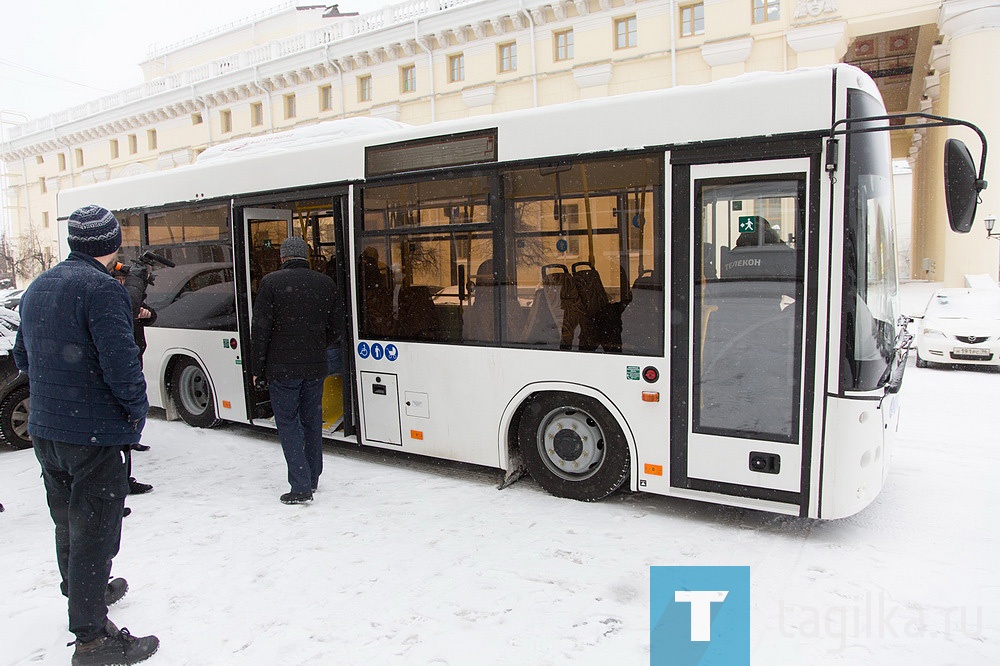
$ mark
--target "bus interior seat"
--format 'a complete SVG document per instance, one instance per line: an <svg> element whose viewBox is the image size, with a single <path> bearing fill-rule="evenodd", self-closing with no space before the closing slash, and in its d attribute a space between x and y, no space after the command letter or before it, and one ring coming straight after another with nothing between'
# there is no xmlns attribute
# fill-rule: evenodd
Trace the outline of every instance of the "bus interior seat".
<svg viewBox="0 0 1000 666"><path fill-rule="evenodd" d="M603 326L602 317L606 312L610 301L599 272L595 268L590 262L577 262L572 265L573 280L577 294L577 315L575 324L579 325L580 329L579 338L579 349L591 351L606 343L608 335Z"/></svg>
<svg viewBox="0 0 1000 666"><path fill-rule="evenodd" d="M440 327L430 288L422 285L400 287L397 295L398 305L395 321L394 331L395 335L401 338L416 340L438 340Z"/></svg>
<svg viewBox="0 0 1000 666"><path fill-rule="evenodd" d="M572 343L572 328L569 328L570 340L566 340L567 329L572 322L573 316L573 305L577 298L577 292L571 273L565 264L548 264L541 267L541 285L536 288L525 328L524 343L566 348L565 345ZM569 317L567 317L567 308L569 308Z"/></svg>
<svg viewBox="0 0 1000 666"><path fill-rule="evenodd" d="M627 353L638 350L645 350L652 345L653 332L662 330L663 309L663 286L661 281L652 270L642 270L631 286L632 299L624 308L621 315L621 327L622 351Z"/></svg>
<svg viewBox="0 0 1000 666"><path fill-rule="evenodd" d="M463 340L469 341L488 342L495 341L496 337L494 329L494 307L497 296L497 283L494 275L492 258L482 262L473 276L474 287L470 304L464 308L462 312Z"/></svg>

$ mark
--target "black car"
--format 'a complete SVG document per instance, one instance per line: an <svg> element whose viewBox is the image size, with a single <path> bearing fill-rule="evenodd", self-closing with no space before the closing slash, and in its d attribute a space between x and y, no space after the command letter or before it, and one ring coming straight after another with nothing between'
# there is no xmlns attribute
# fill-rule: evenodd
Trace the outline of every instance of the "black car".
<svg viewBox="0 0 1000 666"><path fill-rule="evenodd" d="M19 372L10 353L19 321L17 314L4 308L0 308L0 445L15 449L31 448L31 441L27 431L29 403L29 388L27 376Z"/></svg>

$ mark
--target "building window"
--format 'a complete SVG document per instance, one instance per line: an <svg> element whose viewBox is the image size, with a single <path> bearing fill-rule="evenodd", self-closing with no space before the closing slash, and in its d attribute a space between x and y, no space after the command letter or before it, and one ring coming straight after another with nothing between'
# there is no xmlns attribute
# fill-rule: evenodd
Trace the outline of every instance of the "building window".
<svg viewBox="0 0 1000 666"><path fill-rule="evenodd" d="M615 48L620 49L637 47L637 25L635 16L626 17L614 20L615 38Z"/></svg>
<svg viewBox="0 0 1000 666"><path fill-rule="evenodd" d="M158 149L157 132L155 129L147 130L147 146L148 150L152 151Z"/></svg>
<svg viewBox="0 0 1000 666"><path fill-rule="evenodd" d="M233 131L232 110L224 110L219 113L221 133L229 133Z"/></svg>
<svg viewBox="0 0 1000 666"><path fill-rule="evenodd" d="M752 0L753 6L753 23L756 24L780 20L780 0Z"/></svg>
<svg viewBox="0 0 1000 666"><path fill-rule="evenodd" d="M115 159L119 158L119 143L117 139L111 139L109 142L110 159Z"/></svg>
<svg viewBox="0 0 1000 666"><path fill-rule="evenodd" d="M36 155L36 165L40 165L44 164L44 156L40 155Z"/></svg>
<svg viewBox="0 0 1000 666"><path fill-rule="evenodd" d="M46 181L45 177L39 177L39 189L41 194L47 194L47 188Z"/></svg>
<svg viewBox="0 0 1000 666"><path fill-rule="evenodd" d="M296 118L296 98L295 94L289 94L283 97L284 117L286 120Z"/></svg>
<svg viewBox="0 0 1000 666"><path fill-rule="evenodd" d="M320 109L321 112L327 112L332 110L333 106L332 89L332 85L325 85L319 87Z"/></svg>
<svg viewBox="0 0 1000 666"><path fill-rule="evenodd" d="M192 125L198 125L203 123L203 117L201 113L195 113L191 115Z"/></svg>
<svg viewBox="0 0 1000 666"><path fill-rule="evenodd" d="M129 154L132 155L136 154L138 152L137 141L137 135L131 133L128 137L128 142Z"/></svg>
<svg viewBox="0 0 1000 666"><path fill-rule="evenodd" d="M43 228L49 228L50 224L50 219L48 211L42 211L42 224Z"/></svg>
<svg viewBox="0 0 1000 666"><path fill-rule="evenodd" d="M464 69L464 54L457 54L448 57L449 73L449 82L457 82L465 80Z"/></svg>
<svg viewBox="0 0 1000 666"><path fill-rule="evenodd" d="M67 163L66 156L63 152L57 155L58 169L60 172L65 171L67 167Z"/></svg>
<svg viewBox="0 0 1000 666"><path fill-rule="evenodd" d="M251 126L256 127L263 125L263 107L262 103L252 103L250 106Z"/></svg>
<svg viewBox="0 0 1000 666"><path fill-rule="evenodd" d="M498 71L502 73L516 71L517 67L517 45L515 41L509 43L498 45Z"/></svg>
<svg viewBox="0 0 1000 666"><path fill-rule="evenodd" d="M372 77L369 75L363 76L357 78L358 98L358 102L367 102L372 100Z"/></svg>
<svg viewBox="0 0 1000 666"><path fill-rule="evenodd" d="M573 29L554 33L554 59L557 61L572 59L574 56L574 40Z"/></svg>
<svg viewBox="0 0 1000 666"><path fill-rule="evenodd" d="M75 159L75 163L77 167L84 167L84 155L82 149L75 149L74 151Z"/></svg>
<svg viewBox="0 0 1000 666"><path fill-rule="evenodd" d="M704 34L704 3L698 3L691 5L680 7L680 14L681 36L690 36Z"/></svg>
<svg viewBox="0 0 1000 666"><path fill-rule="evenodd" d="M416 91L416 69L415 65L409 65L400 67L400 89L401 93L411 93Z"/></svg>

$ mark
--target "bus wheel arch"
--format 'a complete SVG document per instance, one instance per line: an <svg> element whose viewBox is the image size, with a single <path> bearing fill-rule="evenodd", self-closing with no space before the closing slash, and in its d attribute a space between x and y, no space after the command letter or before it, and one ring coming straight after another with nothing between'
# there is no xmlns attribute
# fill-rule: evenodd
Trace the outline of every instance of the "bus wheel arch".
<svg viewBox="0 0 1000 666"><path fill-rule="evenodd" d="M587 501L598 501L612 494L630 479L633 456L632 446L619 420L601 400L594 396L567 390L544 390L531 393L521 404L510 422L510 439L517 442L517 453L525 468L542 488L555 496Z"/></svg>
<svg viewBox="0 0 1000 666"><path fill-rule="evenodd" d="M207 372L197 360L187 355L179 354L170 359L165 372L167 394L173 410L188 425L201 428L211 428L221 423L215 407L214 390Z"/></svg>

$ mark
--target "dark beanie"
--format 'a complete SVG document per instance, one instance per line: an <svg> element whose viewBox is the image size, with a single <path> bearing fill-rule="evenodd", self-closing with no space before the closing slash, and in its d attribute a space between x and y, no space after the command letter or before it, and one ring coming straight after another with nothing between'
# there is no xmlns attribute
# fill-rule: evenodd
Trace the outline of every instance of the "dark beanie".
<svg viewBox="0 0 1000 666"><path fill-rule="evenodd" d="M289 258L308 258L308 247L305 241L301 238L293 236L286 239L282 244L280 250L280 258L283 260Z"/></svg>
<svg viewBox="0 0 1000 666"><path fill-rule="evenodd" d="M120 248L122 241L122 235L120 225L112 213L103 207L93 205L89 205L78 209L71 214L68 221L68 243L70 250L79 252L94 257L101 257L115 253Z"/></svg>

